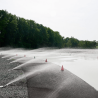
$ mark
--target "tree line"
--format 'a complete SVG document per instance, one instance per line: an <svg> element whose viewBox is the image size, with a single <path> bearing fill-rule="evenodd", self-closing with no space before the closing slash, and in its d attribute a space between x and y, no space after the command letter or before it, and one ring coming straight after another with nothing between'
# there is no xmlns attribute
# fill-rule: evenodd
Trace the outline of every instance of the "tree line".
<svg viewBox="0 0 98 98"><path fill-rule="evenodd" d="M36 48L43 47L56 47L61 48L66 47L87 48L95 48L97 43L96 41L90 41L84 40L86 41L80 40L80 41L77 39L73 37L69 38L70 37L64 38L63 35L62 37L58 31L53 31L51 28L43 26L42 24L39 24L32 20L30 20L18 17L15 15L11 15L13 14L9 13L5 10L0 10L0 47L10 46L11 47L29 48L34 48L32 49Z"/></svg>

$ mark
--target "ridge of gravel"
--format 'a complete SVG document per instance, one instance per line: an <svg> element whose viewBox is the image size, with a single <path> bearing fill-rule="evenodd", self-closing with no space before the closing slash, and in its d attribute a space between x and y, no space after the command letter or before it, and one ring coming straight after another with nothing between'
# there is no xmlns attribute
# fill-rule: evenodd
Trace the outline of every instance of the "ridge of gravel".
<svg viewBox="0 0 98 98"><path fill-rule="evenodd" d="M3 85L7 84L9 82L19 76L25 73L21 70L17 70L9 71L8 70L13 68L19 65L21 63L15 62L17 63L11 63L11 64L9 63L13 60L7 60L7 58L2 58L2 56L0 56L0 86ZM8 86L4 88L0 88L0 96L4 96L2 97L0 97L1 98L28 98L27 86L27 82L25 78L24 80L19 81L15 83L13 83Z"/></svg>

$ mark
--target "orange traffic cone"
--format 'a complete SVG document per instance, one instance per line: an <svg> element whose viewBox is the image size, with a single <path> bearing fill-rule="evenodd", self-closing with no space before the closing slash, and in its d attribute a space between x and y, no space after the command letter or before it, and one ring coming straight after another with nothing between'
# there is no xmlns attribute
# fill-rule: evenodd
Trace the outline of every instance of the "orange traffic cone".
<svg viewBox="0 0 98 98"><path fill-rule="evenodd" d="M47 62L47 59L44 61Z"/></svg>
<svg viewBox="0 0 98 98"><path fill-rule="evenodd" d="M26 55L23 56L26 57Z"/></svg>
<svg viewBox="0 0 98 98"><path fill-rule="evenodd" d="M61 71L64 71L63 65L62 64Z"/></svg>
<svg viewBox="0 0 98 98"><path fill-rule="evenodd" d="M17 54L16 55L17 57Z"/></svg>

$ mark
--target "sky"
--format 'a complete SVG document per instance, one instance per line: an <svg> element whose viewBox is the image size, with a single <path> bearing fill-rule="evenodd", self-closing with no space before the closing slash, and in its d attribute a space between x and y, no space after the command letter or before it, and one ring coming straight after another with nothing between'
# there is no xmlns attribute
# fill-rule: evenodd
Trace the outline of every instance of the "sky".
<svg viewBox="0 0 98 98"><path fill-rule="evenodd" d="M91 41L95 40L98 41L98 6L98 0L0 0L0 10L7 10L9 13L14 14L19 17L23 17L22 18L34 20L35 22L44 25L42 26L50 27L53 31L57 31L63 36L66 38L67 37L72 37L76 38L80 40L87 40Z"/></svg>

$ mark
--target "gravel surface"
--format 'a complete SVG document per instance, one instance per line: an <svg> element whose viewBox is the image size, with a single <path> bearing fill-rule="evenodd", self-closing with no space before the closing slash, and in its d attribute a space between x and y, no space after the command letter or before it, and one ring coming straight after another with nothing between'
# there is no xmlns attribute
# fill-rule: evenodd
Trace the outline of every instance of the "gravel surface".
<svg viewBox="0 0 98 98"><path fill-rule="evenodd" d="M0 98L28 98L27 86L26 82L27 83L26 79L25 79L21 81L19 81L8 86L4 88L0 88ZM19 63L14 63L10 64L10 62L13 60L6 60L9 58L1 58L3 56L0 56L0 82L0 86L3 85L7 84L9 82L20 75L24 73L22 70L18 70L8 71L8 70L13 68L19 65Z"/></svg>

